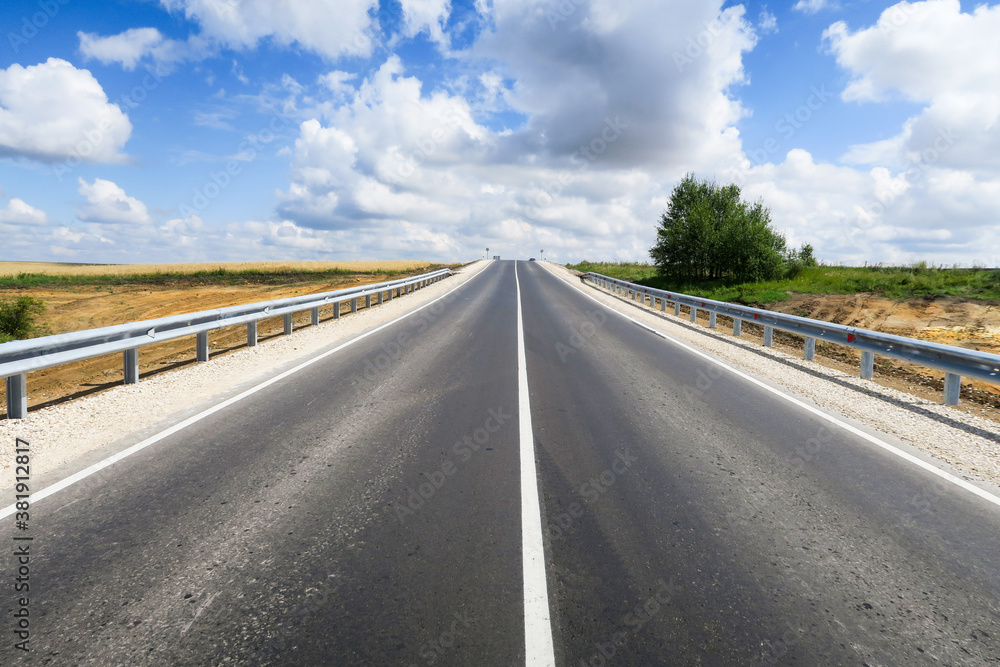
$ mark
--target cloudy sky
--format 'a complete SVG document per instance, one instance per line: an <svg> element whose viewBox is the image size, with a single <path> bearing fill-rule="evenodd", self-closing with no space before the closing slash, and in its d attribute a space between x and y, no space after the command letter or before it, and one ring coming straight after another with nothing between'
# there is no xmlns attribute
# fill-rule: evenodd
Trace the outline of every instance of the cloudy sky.
<svg viewBox="0 0 1000 667"><path fill-rule="evenodd" d="M944 0L892 4L875 0L801 0L782 3L646 0L6 0L0 14L0 259L104 262L296 259L390 259L469 260L489 252L511 258L544 255L555 260L645 260L670 192L684 173L739 184L748 200L762 199L792 246L808 242L829 262L914 262L1000 265L1000 6Z"/></svg>

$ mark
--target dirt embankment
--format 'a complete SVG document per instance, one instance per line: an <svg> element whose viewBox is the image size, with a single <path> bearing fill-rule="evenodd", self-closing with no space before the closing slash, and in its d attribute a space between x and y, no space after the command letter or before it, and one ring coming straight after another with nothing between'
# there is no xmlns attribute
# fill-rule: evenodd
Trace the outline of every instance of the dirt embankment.
<svg viewBox="0 0 1000 667"><path fill-rule="evenodd" d="M896 301L876 295L862 293L853 295L829 295L793 294L788 300L769 305L771 310L877 331L993 353L1000 354L1000 303L941 297ZM876 357L876 380L892 387L939 401L943 387L943 372L886 358ZM1000 420L1000 386L963 379L961 399L965 408ZM817 360L850 373L857 373L860 353L837 345L820 343L817 348ZM788 346L801 348L801 340L775 332L776 340Z"/></svg>
<svg viewBox="0 0 1000 667"><path fill-rule="evenodd" d="M947 297L928 299L915 299L899 302L870 294L844 295L822 295L794 294L789 300L772 305L771 309L781 312L889 333L1000 354L1000 304L980 301L971 301Z"/></svg>
<svg viewBox="0 0 1000 667"><path fill-rule="evenodd" d="M45 287L0 290L0 300L30 296L44 300L46 311L42 324L53 334L100 327L318 292L393 279L402 276L372 276L364 275L329 281L303 282L290 285L239 285L99 286ZM124 381L122 355L118 353L29 373L28 392L29 410L106 389ZM195 341L193 336L140 348L140 378L195 362ZM246 326L238 326L212 332L210 336L210 354L218 354L246 344ZM259 322L258 337L262 341L283 332L283 317L275 317ZM296 316L295 328L309 324L309 312ZM0 382L0 411L6 412L5 386ZM332 317L332 308L328 307L321 310L321 320ZM349 311L348 304L342 304L342 310Z"/></svg>

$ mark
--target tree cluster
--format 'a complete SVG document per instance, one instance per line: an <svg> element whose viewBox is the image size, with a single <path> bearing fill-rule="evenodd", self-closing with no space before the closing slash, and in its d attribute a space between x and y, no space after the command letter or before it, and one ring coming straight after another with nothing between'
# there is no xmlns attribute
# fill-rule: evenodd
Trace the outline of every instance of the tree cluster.
<svg viewBox="0 0 1000 667"><path fill-rule="evenodd" d="M656 243L650 250L651 257L663 275L679 281L690 282L719 279L739 283L758 282L776 279L784 274L787 258L792 257L814 263L811 247L789 254L784 237L770 227L770 212L760 200L752 204L742 201L740 188L734 184L722 186L706 180L697 180L689 173L674 189L667 209L661 216Z"/></svg>

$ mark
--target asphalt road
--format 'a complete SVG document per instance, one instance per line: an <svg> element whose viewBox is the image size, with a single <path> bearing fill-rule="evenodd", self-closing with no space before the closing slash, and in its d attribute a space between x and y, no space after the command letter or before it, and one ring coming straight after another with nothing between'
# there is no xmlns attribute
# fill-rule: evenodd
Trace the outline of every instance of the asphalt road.
<svg viewBox="0 0 1000 667"><path fill-rule="evenodd" d="M493 263L448 297L34 505L31 599L32 652L18 656L7 627L0 659L4 664L193 665L248 664L349 665L523 665L547 657L525 651L521 482L538 485L544 540L544 561L555 662L560 665L983 665L1000 663L1000 511L993 505L923 471L590 300L531 262L505 262ZM517 336L518 282L538 480L521 480ZM8 624L15 599L5 580L4 604ZM9 518L2 533L12 545Z"/></svg>

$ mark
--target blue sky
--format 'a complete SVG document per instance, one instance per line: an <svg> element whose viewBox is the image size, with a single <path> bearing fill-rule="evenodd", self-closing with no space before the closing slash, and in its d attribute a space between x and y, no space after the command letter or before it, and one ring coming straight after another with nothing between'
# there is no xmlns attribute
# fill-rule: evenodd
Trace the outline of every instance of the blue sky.
<svg viewBox="0 0 1000 667"><path fill-rule="evenodd" d="M791 245L810 243L829 262L1000 264L1000 6L944 0L913 2L807 0L785 3L694 3L666 0L160 0L143 1L17 0L0 6L0 233L3 259L90 262L230 261L280 259L389 259L468 260L490 252L513 258L544 254L557 261L588 259L644 260L672 188L685 173L740 184L747 200L762 199Z"/></svg>

